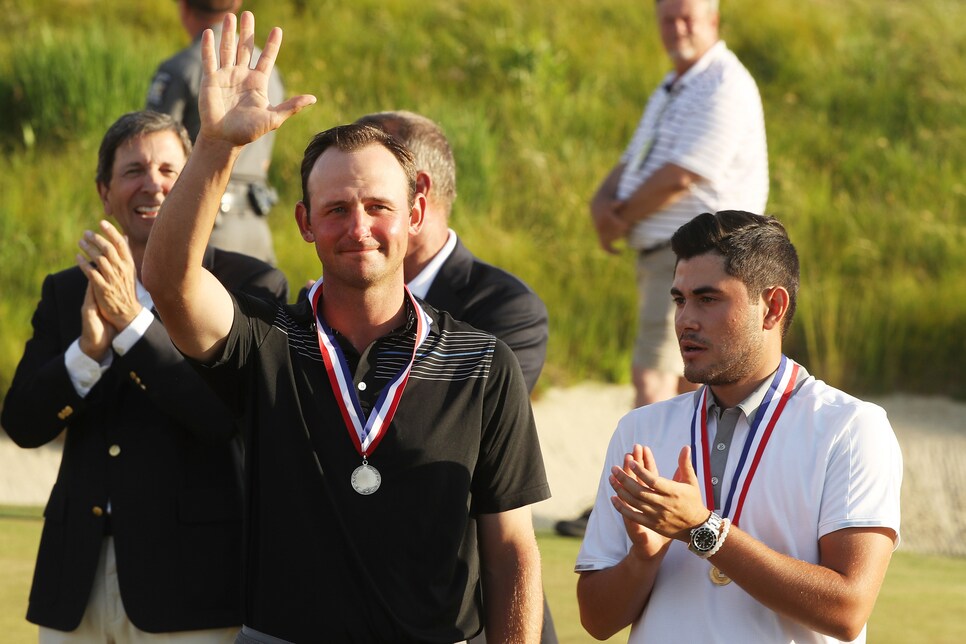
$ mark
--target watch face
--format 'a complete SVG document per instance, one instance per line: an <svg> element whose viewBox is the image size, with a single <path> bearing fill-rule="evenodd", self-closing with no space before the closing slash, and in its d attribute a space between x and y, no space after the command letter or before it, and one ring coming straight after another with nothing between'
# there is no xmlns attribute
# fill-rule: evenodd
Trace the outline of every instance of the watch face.
<svg viewBox="0 0 966 644"><path fill-rule="evenodd" d="M695 549L701 552L707 552L713 548L717 541L717 532L707 527L702 526L693 533L691 541Z"/></svg>

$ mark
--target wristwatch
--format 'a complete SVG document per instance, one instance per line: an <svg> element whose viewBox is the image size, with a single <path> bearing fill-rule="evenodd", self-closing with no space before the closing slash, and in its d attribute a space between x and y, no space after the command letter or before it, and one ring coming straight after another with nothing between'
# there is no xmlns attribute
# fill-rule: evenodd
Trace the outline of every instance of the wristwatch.
<svg viewBox="0 0 966 644"><path fill-rule="evenodd" d="M713 511L707 520L702 524L692 529L690 533L689 549L700 557L706 558L714 548L719 538L722 522L722 518Z"/></svg>

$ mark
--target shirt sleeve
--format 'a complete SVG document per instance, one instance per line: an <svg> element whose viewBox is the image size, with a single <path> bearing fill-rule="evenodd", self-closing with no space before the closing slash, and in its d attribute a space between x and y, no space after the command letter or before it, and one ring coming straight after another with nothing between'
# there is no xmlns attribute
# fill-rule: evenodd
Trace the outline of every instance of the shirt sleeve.
<svg viewBox="0 0 966 644"><path fill-rule="evenodd" d="M819 538L834 531L847 528L884 527L896 531L896 546L899 541L900 513L900 491L903 469L902 457L898 441L883 409L869 403L861 403L856 414L851 418L833 446L827 468L825 490L823 494L818 531Z"/></svg>

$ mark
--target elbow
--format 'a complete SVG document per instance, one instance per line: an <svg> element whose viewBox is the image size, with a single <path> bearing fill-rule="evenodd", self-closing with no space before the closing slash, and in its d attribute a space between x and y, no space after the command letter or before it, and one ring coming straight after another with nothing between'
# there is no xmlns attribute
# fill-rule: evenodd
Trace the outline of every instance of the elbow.
<svg viewBox="0 0 966 644"><path fill-rule="evenodd" d="M595 589L586 587L581 583L585 580L583 574L578 581L577 590L577 596L580 622L582 627L590 636L599 641L607 640L621 630L622 627L616 627L602 612L596 602L607 601Z"/></svg>
<svg viewBox="0 0 966 644"><path fill-rule="evenodd" d="M860 636L865 626L865 621L856 618L848 619L845 618L832 624L830 624L826 634L831 636L843 642L849 642L853 641Z"/></svg>
<svg viewBox="0 0 966 644"><path fill-rule="evenodd" d="M581 613L580 620L582 626L587 633L597 641L605 641L617 633L617 631L594 624L584 614L582 610Z"/></svg>

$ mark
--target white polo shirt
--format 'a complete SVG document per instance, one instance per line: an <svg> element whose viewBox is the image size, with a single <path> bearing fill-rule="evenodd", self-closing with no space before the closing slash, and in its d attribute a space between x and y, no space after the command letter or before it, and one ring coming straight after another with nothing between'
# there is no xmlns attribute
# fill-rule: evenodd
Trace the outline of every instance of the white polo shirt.
<svg viewBox="0 0 966 644"><path fill-rule="evenodd" d="M816 565L819 560L818 541L822 536L844 528L885 527L899 533L899 507L902 461L898 442L883 409L850 396L809 376L788 402L770 438L749 490L741 514L739 527L774 550ZM675 539L661 564L650 599L631 631L629 642L836 642L764 607L735 583L715 587L709 579L710 563L691 553L685 544ZM577 572L604 569L619 564L631 547L620 515L609 502L614 493L607 480L612 466L621 464L636 442L652 448L661 476L670 477L676 472L679 449L690 443L690 426L697 398L689 393L632 411L621 420L609 445L594 507L575 566ZM744 413L735 428L734 446L742 444L750 428ZM723 484L728 487L740 449L730 450ZM855 642L865 642L864 630Z"/></svg>
<svg viewBox="0 0 966 644"><path fill-rule="evenodd" d="M762 104L757 85L748 71L722 41L718 42L683 75L675 80L676 72L669 73L651 96L635 133L621 158L625 168L620 179L616 196L621 200L627 199L652 173L671 162L702 177L686 195L666 209L653 214L635 225L628 239L631 248L644 249L666 242L678 228L700 213L736 208L763 215L769 187L766 136Z"/></svg>

